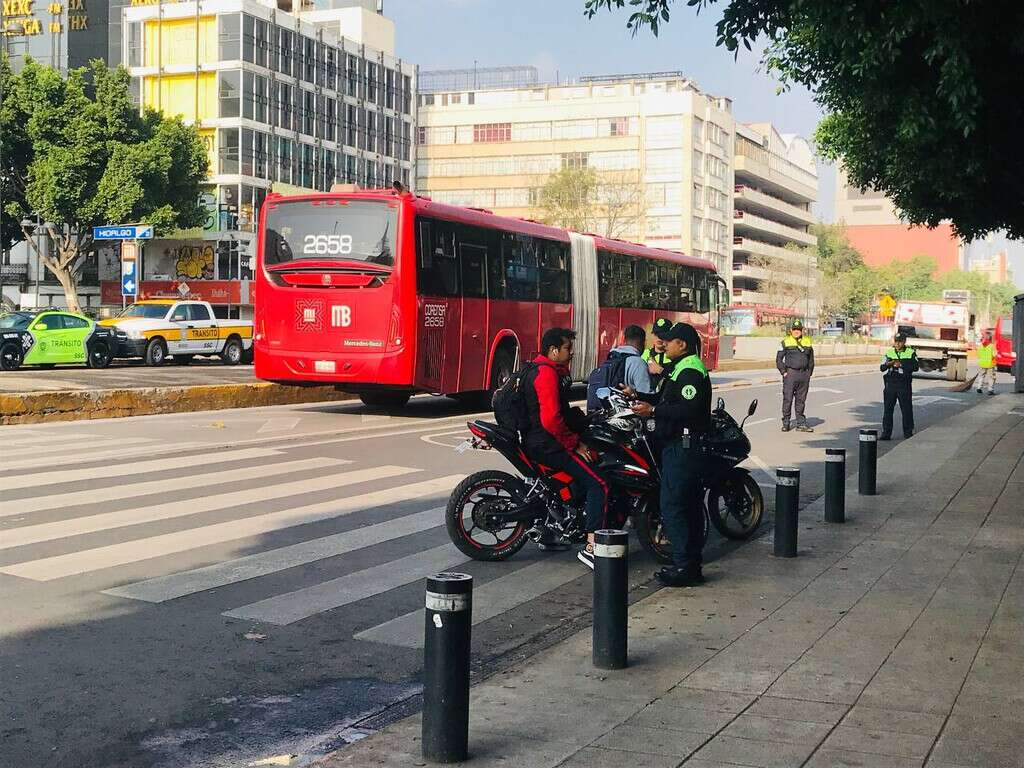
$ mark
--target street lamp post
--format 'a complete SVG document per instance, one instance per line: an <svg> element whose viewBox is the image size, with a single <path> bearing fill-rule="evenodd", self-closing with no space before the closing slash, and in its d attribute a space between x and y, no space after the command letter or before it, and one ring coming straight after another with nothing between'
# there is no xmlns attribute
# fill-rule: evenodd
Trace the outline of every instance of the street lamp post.
<svg viewBox="0 0 1024 768"><path fill-rule="evenodd" d="M44 228L49 229L49 224L44 225L39 214L34 213L35 221L27 217L21 220L20 224L25 231L30 234L35 234L36 238L36 252L34 282L34 308L39 308L40 290L41 253L42 247L42 231Z"/></svg>

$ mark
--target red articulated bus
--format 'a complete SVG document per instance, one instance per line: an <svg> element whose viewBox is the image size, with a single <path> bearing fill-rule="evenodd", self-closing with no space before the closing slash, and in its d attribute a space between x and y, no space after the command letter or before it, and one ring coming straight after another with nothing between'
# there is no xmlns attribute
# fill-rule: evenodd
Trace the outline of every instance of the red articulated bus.
<svg viewBox="0 0 1024 768"><path fill-rule="evenodd" d="M261 212L255 284L255 373L260 379L291 385L331 385L359 396L369 405L401 405L416 392L464 395L494 389L524 361L536 355L543 330L552 326L573 327L578 333L573 379L583 380L613 346L627 324L649 326L661 315L693 324L702 337L702 360L712 369L717 361L719 336L718 298L726 295L711 263L681 254L573 232L529 221L496 216L488 211L445 205L405 192L356 190L293 196L269 195Z"/></svg>

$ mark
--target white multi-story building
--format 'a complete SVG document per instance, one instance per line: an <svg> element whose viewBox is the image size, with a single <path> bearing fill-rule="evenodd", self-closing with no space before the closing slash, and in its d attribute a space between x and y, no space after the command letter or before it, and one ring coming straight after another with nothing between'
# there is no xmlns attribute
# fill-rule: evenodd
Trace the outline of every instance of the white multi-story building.
<svg viewBox="0 0 1024 768"><path fill-rule="evenodd" d="M816 245L816 237L807 230L816 220L810 209L817 196L818 181L814 154L808 142L799 136L779 133L770 123L736 125L734 164L735 175L732 303L795 308L810 318L818 317L819 305L816 289L819 277L814 258L801 248Z"/></svg>
<svg viewBox="0 0 1024 768"><path fill-rule="evenodd" d="M734 122L729 99L708 95L680 72L582 78L574 84L501 84L474 87L474 83L501 81L491 70L478 70L468 82L433 86L432 93L420 89L417 140L417 191L439 201L488 209L503 215L531 218L540 216L539 191L554 173L564 168L586 167L596 170L606 199L620 202L591 223L596 233L688 253L711 260L727 281L731 268ZM430 76L435 83L445 78Z"/></svg>

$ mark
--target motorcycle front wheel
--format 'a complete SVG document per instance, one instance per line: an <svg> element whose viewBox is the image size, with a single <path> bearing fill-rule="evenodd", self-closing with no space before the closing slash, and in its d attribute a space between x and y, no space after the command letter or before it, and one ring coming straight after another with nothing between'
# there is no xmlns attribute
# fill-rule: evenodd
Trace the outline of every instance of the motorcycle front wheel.
<svg viewBox="0 0 1024 768"><path fill-rule="evenodd" d="M764 509L764 501L761 489L750 474L740 469L734 468L727 473L723 479L715 484L708 492L707 505L710 519L715 528L725 537L734 540L747 540L755 533L762 520Z"/></svg>
<svg viewBox="0 0 1024 768"><path fill-rule="evenodd" d="M520 505L527 490L521 480L507 473L494 470L486 470L469 475L453 491L448 502L445 515L447 532L454 545L465 555L475 560L496 561L507 559L519 551L526 544L528 525L523 522L501 523L493 521L493 515Z"/></svg>
<svg viewBox="0 0 1024 768"><path fill-rule="evenodd" d="M657 497L648 501L641 513L634 518L634 525L642 547L658 562L666 565L672 563L671 544L664 528ZM702 509L702 541L706 544L709 532L707 515Z"/></svg>

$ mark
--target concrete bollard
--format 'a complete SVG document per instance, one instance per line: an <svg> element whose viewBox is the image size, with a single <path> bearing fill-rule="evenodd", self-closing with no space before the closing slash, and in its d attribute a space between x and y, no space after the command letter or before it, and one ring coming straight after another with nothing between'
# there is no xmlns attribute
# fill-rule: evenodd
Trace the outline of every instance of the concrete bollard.
<svg viewBox="0 0 1024 768"><path fill-rule="evenodd" d="M873 429L861 429L859 435L859 460L858 493L862 495L876 495L877 450L878 442L878 431Z"/></svg>
<svg viewBox="0 0 1024 768"><path fill-rule="evenodd" d="M788 467L779 467L776 472L777 477L775 505L774 555L778 557L797 557L799 487L800 473L799 469Z"/></svg>
<svg viewBox="0 0 1024 768"><path fill-rule="evenodd" d="M845 523L845 449L826 449L825 486L825 505L824 518L826 522L837 523Z"/></svg>
<svg viewBox="0 0 1024 768"><path fill-rule="evenodd" d="M470 653L473 581L470 575L458 573L440 573L427 579L425 604L424 681L421 752L426 760L439 763L452 763L467 760L468 754Z"/></svg>
<svg viewBox="0 0 1024 768"><path fill-rule="evenodd" d="M627 667L628 635L628 531L605 529L595 532L593 598L592 661L595 667L601 669L621 669Z"/></svg>

